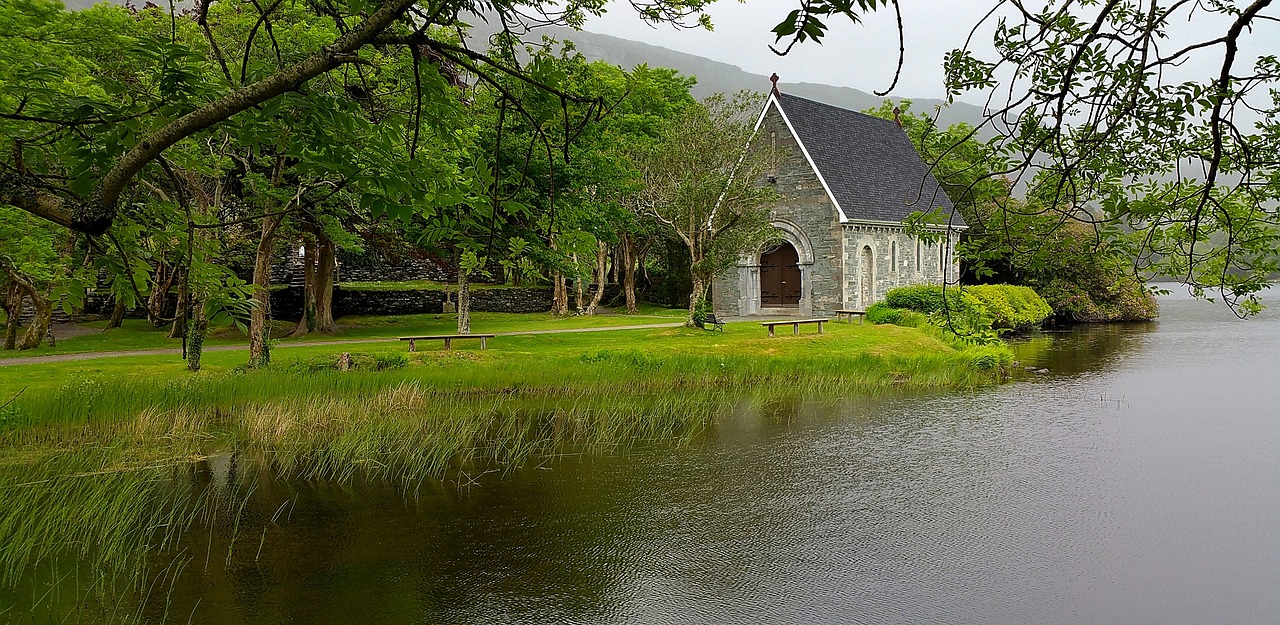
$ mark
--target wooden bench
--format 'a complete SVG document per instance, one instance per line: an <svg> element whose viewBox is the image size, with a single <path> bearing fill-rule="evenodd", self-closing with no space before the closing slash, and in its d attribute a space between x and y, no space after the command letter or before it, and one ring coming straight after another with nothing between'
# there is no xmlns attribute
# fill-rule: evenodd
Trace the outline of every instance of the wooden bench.
<svg viewBox="0 0 1280 625"><path fill-rule="evenodd" d="M399 340L409 342L409 352L416 352L416 340L443 340L445 349L451 349L451 344L453 340L460 339L480 339L480 349L486 349L487 339L496 336L493 334L453 334L451 335L431 335L417 336L399 337Z"/></svg>
<svg viewBox="0 0 1280 625"><path fill-rule="evenodd" d="M831 320L827 319L803 319L801 320L787 320L781 321L759 322L768 328L770 338L775 336L775 326L780 325L793 325L793 335L799 335L799 326L802 324L817 324L819 334L823 333L821 325Z"/></svg>
<svg viewBox="0 0 1280 625"><path fill-rule="evenodd" d="M724 332L724 322L720 320L713 314L707 314L701 325L704 330L717 331Z"/></svg>
<svg viewBox="0 0 1280 625"><path fill-rule="evenodd" d="M858 318L859 324L862 324L866 314L865 310L835 310L835 318L838 322L843 317L847 317L850 324L852 321L855 316Z"/></svg>

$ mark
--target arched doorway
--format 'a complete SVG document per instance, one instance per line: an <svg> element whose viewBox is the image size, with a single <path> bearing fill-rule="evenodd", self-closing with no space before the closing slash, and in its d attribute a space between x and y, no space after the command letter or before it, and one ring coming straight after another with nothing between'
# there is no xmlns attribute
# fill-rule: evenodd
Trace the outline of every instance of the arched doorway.
<svg viewBox="0 0 1280 625"><path fill-rule="evenodd" d="M861 305L864 310L873 303L874 293L874 259L872 249L868 246L863 246L861 253L860 263L861 275L860 281L861 289Z"/></svg>
<svg viewBox="0 0 1280 625"><path fill-rule="evenodd" d="M762 254L760 261L760 284L761 306L773 308L783 307L788 308L799 308L801 298L801 273L798 254L794 246L784 242Z"/></svg>

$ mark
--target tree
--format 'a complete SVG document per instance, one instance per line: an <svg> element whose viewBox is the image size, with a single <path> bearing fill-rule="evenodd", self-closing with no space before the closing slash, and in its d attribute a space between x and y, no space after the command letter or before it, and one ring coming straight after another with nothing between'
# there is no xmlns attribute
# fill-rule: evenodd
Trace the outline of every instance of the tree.
<svg viewBox="0 0 1280 625"><path fill-rule="evenodd" d="M458 174L471 158L442 169L423 156L437 144L455 142L461 125L453 123L462 89L493 90L545 138L546 132L509 88L516 83L544 92L544 98L561 106L593 104L556 87L556 66L521 62L519 37L530 25L581 24L585 15L603 12L603 0L577 0L564 4L532 0L418 2L409 0L264 5L240 0L201 0L189 14L170 16L151 6L138 12L108 5L70 14L50 0L25 0L0 6L0 51L10 63L0 81L0 133L14 143L0 163L0 205L10 205L88 237L92 249L112 252L133 297L116 299L123 305L149 299L152 322L161 321L169 287L178 282L180 299L190 298L188 277L196 268L155 261L155 271L168 274L162 280L140 280L136 267L151 260L146 241L161 232L184 234L189 248L192 229L218 227L192 218L179 179L189 171L228 180L225 197L233 207L214 205L213 214L239 213L224 225L259 223L254 266L255 306L249 326L251 364L267 363L268 261L280 235L291 230L287 214L318 210L337 185L373 217L428 215L477 183ZM496 55L472 50L459 37L468 15L490 15L504 26ZM698 19L703 1L653 0L633 3L643 20L677 22ZM210 148L225 160L212 171L194 158ZM381 70L398 77L390 98ZM173 327L181 329L187 305L178 305Z"/></svg>
<svg viewBox="0 0 1280 625"><path fill-rule="evenodd" d="M688 303L688 322L690 326L714 276L733 265L742 254L756 250L778 236L770 221L770 208L778 196L774 188L761 183L779 157L772 147L753 143L753 123L761 107L760 99L743 93L731 99L717 94L698 106L689 107L664 128L657 143L633 156L644 185L627 200L636 213L657 223L670 236L682 241L689 253L694 288Z"/></svg>
<svg viewBox="0 0 1280 625"><path fill-rule="evenodd" d="M998 134L997 148L1008 164L989 175L1029 186L1030 208L1063 222L1082 223L1135 260L1135 270L1176 276L1198 293L1216 289L1238 314L1247 315L1261 309L1256 297L1280 262L1274 251L1280 244L1280 177L1276 177L1280 156L1280 57L1273 53L1246 55L1278 20L1274 0L1188 2L1181 0L1105 0L1083 3L1070 0L1047 0L1034 9L1022 2L996 2L976 26L966 46L949 53L944 61L949 99L968 93L988 103L982 129ZM825 34L823 19L842 14L853 19L887 6L898 8L897 0L808 1L775 29L779 42L821 41ZM993 53L975 52L971 45L982 28L990 28ZM1191 35L1179 25L1188 22L1198 24ZM1210 66L1204 74L1187 68Z"/></svg>
<svg viewBox="0 0 1280 625"><path fill-rule="evenodd" d="M72 242L66 232L49 223L9 207L0 206L0 240L4 244L0 249L0 290L5 296L0 305L6 313L7 323L3 348L25 350L37 347L49 334L53 309L67 294L66 283L76 268L74 255L69 253ZM31 321L19 340L20 318L28 304L33 312Z"/></svg>
<svg viewBox="0 0 1280 625"><path fill-rule="evenodd" d="M991 175L1005 167L996 139L984 143L974 138L971 127L962 123L940 130L929 115L910 113L911 101L905 100L895 104L888 101L866 113L899 122L969 226L955 252L964 269L965 283L1005 283L1031 286L1046 299L1059 319L1092 322L1149 319L1156 317L1157 304L1134 270L1135 259L1126 256L1127 248L1100 236L1079 221L1061 221L1035 201L1014 198L1011 181Z"/></svg>

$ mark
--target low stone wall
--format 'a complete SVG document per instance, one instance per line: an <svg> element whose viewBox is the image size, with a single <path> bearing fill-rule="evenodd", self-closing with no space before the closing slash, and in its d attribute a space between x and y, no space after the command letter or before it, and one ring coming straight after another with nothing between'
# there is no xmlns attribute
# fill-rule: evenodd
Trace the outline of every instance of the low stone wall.
<svg viewBox="0 0 1280 625"><path fill-rule="evenodd" d="M445 292L441 290L345 290L336 286L334 293L334 317L350 315L385 315L440 314L445 300ZM472 310L476 312L531 313L550 311L552 306L552 290L548 287L509 287L472 290ZM302 288L291 287L272 292L272 316L277 319L300 319L302 312ZM449 298L456 304L456 293Z"/></svg>

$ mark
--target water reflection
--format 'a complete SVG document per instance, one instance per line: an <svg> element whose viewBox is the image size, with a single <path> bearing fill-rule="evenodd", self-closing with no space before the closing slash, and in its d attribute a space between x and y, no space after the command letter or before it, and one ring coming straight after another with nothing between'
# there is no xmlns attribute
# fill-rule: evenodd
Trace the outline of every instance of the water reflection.
<svg viewBox="0 0 1280 625"><path fill-rule="evenodd" d="M1022 367L1045 368L1058 375L1076 375L1107 370L1115 367L1118 359L1135 357L1146 341L1148 335L1158 330L1159 323L1154 321L1102 325L1098 324L1077 325L1041 333L1025 338L1017 339L1010 342Z"/></svg>

